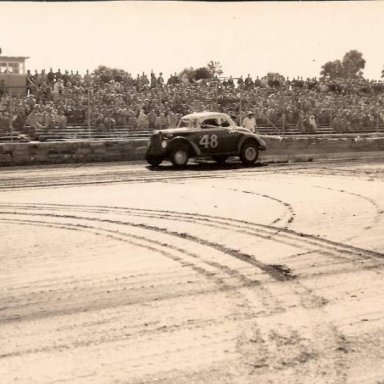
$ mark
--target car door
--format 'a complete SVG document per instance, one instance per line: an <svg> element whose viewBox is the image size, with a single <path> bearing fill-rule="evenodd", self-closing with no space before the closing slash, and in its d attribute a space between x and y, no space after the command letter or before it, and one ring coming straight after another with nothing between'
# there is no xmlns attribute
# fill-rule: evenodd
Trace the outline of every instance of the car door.
<svg viewBox="0 0 384 384"><path fill-rule="evenodd" d="M220 148L222 153L237 153L238 150L237 147L241 134L240 132L234 129L229 120L225 117L221 117L220 122L221 129L220 142Z"/></svg>
<svg viewBox="0 0 384 384"><path fill-rule="evenodd" d="M200 124L201 129L198 136L196 138L196 143L199 147L201 151L202 155L213 155L221 152L221 143L223 132L223 130L220 124L220 118L207 118L202 120Z"/></svg>

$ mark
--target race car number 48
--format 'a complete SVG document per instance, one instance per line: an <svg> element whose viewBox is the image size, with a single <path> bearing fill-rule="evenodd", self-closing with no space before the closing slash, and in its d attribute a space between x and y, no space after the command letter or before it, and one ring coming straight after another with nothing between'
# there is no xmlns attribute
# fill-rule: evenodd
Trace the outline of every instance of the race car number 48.
<svg viewBox="0 0 384 384"><path fill-rule="evenodd" d="M216 148L218 145L218 139L217 135L213 134L211 135L203 135L198 143L202 146L206 148Z"/></svg>

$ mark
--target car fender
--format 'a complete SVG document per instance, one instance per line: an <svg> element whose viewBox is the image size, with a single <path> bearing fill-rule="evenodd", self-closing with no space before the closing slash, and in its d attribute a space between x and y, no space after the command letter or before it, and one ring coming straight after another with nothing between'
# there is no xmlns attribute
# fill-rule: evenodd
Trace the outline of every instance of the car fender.
<svg viewBox="0 0 384 384"><path fill-rule="evenodd" d="M257 143L258 146L260 150L264 150L266 149L266 145L264 141L262 139L255 135L251 134L244 134L239 141L238 146L238 152L240 152L243 145L246 140L251 140Z"/></svg>
<svg viewBox="0 0 384 384"><path fill-rule="evenodd" d="M199 156L201 155L201 151L197 144L190 140L182 136L178 136L171 139L168 145L168 154L174 147L174 146L180 143L188 144L192 149L194 152L193 156Z"/></svg>

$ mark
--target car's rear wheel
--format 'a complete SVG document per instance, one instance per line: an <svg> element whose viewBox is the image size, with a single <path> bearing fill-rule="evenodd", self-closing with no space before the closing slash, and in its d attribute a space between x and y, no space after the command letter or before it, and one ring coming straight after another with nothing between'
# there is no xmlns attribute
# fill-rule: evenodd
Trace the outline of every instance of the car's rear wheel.
<svg viewBox="0 0 384 384"><path fill-rule="evenodd" d="M217 163L220 164L224 164L228 158L228 156L224 155L216 155L218 156L213 156L213 160Z"/></svg>
<svg viewBox="0 0 384 384"><path fill-rule="evenodd" d="M240 158L243 164L247 165L251 165L255 163L257 161L259 153L259 149L257 143L252 140L247 140L243 145L241 149L240 156Z"/></svg>
<svg viewBox="0 0 384 384"><path fill-rule="evenodd" d="M172 150L170 155L170 159L172 163L175 167L181 167L186 165L189 159L189 148L187 145L181 144L176 147Z"/></svg>

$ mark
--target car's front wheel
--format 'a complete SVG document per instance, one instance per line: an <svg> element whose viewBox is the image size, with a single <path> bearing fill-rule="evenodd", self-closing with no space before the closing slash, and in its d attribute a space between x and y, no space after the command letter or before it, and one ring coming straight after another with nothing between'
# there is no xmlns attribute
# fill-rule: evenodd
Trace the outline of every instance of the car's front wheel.
<svg viewBox="0 0 384 384"><path fill-rule="evenodd" d="M255 163L257 161L259 153L259 149L257 143L252 140L247 140L243 145L241 149L240 156L240 158L243 164L247 165L251 165Z"/></svg>
<svg viewBox="0 0 384 384"><path fill-rule="evenodd" d="M170 157L170 159L172 163L175 167L181 167L186 165L189 159L189 149L187 145L178 145L178 146L174 148L171 152Z"/></svg>

